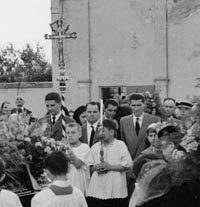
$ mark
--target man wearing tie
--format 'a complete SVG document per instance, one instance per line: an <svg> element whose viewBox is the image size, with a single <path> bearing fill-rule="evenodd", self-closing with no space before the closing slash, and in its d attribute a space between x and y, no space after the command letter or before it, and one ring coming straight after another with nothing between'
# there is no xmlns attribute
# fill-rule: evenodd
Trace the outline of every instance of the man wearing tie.
<svg viewBox="0 0 200 207"><path fill-rule="evenodd" d="M94 143L98 142L98 139L96 135L96 132L99 125L100 110L100 106L99 102L89 102L86 106L86 114L87 122L82 127L82 138L81 136L80 141L84 143L89 144L90 148Z"/></svg>
<svg viewBox="0 0 200 207"><path fill-rule="evenodd" d="M51 138L53 138L56 140L61 140L62 138L62 128L63 128L62 124L61 107L61 98L59 94L54 92L50 92L52 93L48 93L45 97L45 103L47 110L47 114L48 114L45 118L47 121L51 126ZM71 122L74 122L74 120L69 117L67 115L63 117L65 121L65 124L67 124Z"/></svg>
<svg viewBox="0 0 200 207"><path fill-rule="evenodd" d="M130 105L132 109L132 114L121 118L120 121L120 126L121 138L126 144L128 148L130 154L133 160L147 147L145 142L146 138L146 133L148 126L152 123L158 122L159 121L157 117L151 115L144 112L145 104L145 98L142 94L138 93L137 93L130 95ZM134 188L135 179L131 171L127 173L127 181L128 193L129 197L132 193Z"/></svg>
<svg viewBox="0 0 200 207"><path fill-rule="evenodd" d="M120 126L121 138L126 144L133 160L142 151L147 147L145 142L146 138L146 131L148 126L152 123L158 122L158 118L149 114L145 113L144 114L145 102L145 98L142 94L138 93L137 93L130 95L130 105L132 109L133 114L121 118L120 122Z"/></svg>

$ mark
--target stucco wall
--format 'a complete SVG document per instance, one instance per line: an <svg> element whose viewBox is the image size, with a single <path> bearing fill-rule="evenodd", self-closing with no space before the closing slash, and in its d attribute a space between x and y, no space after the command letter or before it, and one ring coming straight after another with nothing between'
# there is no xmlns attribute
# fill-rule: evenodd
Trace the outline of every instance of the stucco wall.
<svg viewBox="0 0 200 207"><path fill-rule="evenodd" d="M70 78L67 84L66 101L69 108L76 108L78 105L83 104L90 100L99 100L100 96L100 87L113 86L132 86L155 85L156 90L160 91L162 97L170 96L175 98L179 101L184 101L188 95L191 97L199 94L199 89L195 88L196 83L196 79L199 75L198 69L199 65L200 41L199 33L200 27L199 0L193 0L121 0L64 0L64 18L67 24L70 24L70 32L76 31L78 35L77 40L64 40L64 45L66 68L67 73ZM56 41L53 42L54 83L58 72L58 50ZM53 21L59 17L59 1L52 0L52 15Z"/></svg>
<svg viewBox="0 0 200 207"><path fill-rule="evenodd" d="M193 95L200 95L199 89L194 87L197 83L196 78L200 76L200 14L200 1L191 0L191 1L182 0L175 4L172 3L168 5L169 7L169 70L169 80L170 78L169 90L170 96L175 97L179 100L185 100L188 95L191 99Z"/></svg>

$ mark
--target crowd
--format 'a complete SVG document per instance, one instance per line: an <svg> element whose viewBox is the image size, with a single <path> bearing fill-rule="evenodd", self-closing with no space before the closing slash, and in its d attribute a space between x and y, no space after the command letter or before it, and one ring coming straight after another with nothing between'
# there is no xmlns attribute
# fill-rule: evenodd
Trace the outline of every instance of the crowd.
<svg viewBox="0 0 200 207"><path fill-rule="evenodd" d="M61 114L62 109L60 94L52 92L46 95L44 100L47 111L44 117L39 119L35 118L30 110L24 107L25 101L21 95L17 97L15 103L15 107L11 109L11 104L7 101L2 102L0 113L0 120L5 121L15 115L20 118L25 115L28 124L39 122L44 120L51 126L50 138L61 141L66 147L66 152L56 151L48 155L44 161L45 173L52 182L48 187L38 193L32 198L31 207L54 207L60 206L79 207L133 207L137 206L150 207L163 206L177 207L185 205L195 207L200 203L199 186L200 158L199 148L200 140L200 103L193 104L186 102L177 103L174 98L166 98L161 102L157 102L148 94L136 93L130 94L127 98L120 102L112 98L105 100L104 104L103 123L100 123L100 102L90 102L77 108L73 111L65 109L65 117ZM1 190L0 197L0 202L1 206L21 206L20 201L14 193L6 190ZM0 160L0 180L3 180L5 176L5 165L3 160ZM63 119L65 122L65 130L66 136L62 137L63 127ZM13 199L7 199L7 193L10 194Z"/></svg>

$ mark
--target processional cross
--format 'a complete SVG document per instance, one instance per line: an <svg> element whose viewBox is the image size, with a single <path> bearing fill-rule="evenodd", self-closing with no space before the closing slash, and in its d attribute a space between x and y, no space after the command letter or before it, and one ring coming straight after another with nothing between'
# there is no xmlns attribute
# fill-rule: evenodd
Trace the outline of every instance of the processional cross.
<svg viewBox="0 0 200 207"><path fill-rule="evenodd" d="M71 25L65 25L62 17L52 23L50 25L52 31L52 35L45 34L45 39L56 40L58 40L58 46L59 64L58 62L59 70L59 76L57 79L58 82L59 80L59 88L61 96L62 104L61 110L62 116L62 136L65 137L65 119L64 121L65 113L65 109L64 111L65 105L65 96L66 86L66 82L68 79L68 78L65 73L65 66L63 48L63 40L66 39L76 39L77 37L77 36L76 32L68 33L66 32L69 30L69 26Z"/></svg>

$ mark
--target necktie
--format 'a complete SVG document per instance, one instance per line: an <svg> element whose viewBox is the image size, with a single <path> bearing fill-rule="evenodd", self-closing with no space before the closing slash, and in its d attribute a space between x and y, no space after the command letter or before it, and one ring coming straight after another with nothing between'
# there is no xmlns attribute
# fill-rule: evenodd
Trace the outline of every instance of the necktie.
<svg viewBox="0 0 200 207"><path fill-rule="evenodd" d="M55 121L56 117L54 115L52 118L52 124L55 124Z"/></svg>
<svg viewBox="0 0 200 207"><path fill-rule="evenodd" d="M94 135L95 133L94 126L91 126L92 130L90 135L90 139L89 146L91 147L93 143Z"/></svg>
<svg viewBox="0 0 200 207"><path fill-rule="evenodd" d="M136 120L135 125L136 134L138 135L140 130L139 118L137 116Z"/></svg>

